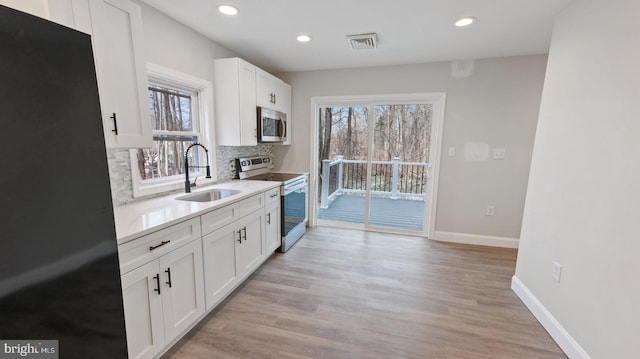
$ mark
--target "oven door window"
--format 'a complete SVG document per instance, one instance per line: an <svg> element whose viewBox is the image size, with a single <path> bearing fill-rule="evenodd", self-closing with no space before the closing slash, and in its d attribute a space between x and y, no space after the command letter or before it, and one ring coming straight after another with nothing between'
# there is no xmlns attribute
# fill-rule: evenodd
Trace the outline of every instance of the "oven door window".
<svg viewBox="0 0 640 359"><path fill-rule="evenodd" d="M286 193L283 199L283 213L284 211L282 230L283 231L282 235L285 236L295 227L306 220L306 184L294 189Z"/></svg>

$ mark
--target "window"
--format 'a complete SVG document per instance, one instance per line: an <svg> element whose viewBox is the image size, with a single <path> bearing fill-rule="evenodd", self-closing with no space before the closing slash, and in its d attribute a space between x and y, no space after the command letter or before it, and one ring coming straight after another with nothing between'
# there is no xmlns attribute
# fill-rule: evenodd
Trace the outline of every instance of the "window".
<svg viewBox="0 0 640 359"><path fill-rule="evenodd" d="M191 144L199 142L201 136L199 132L197 106L198 98L197 93L185 91L168 86L150 83L148 90L154 145L151 149L139 149L137 155L137 164L140 177L143 181L152 180L162 180L178 175L184 175L184 153ZM190 152L190 163L197 163L197 151Z"/></svg>
<svg viewBox="0 0 640 359"><path fill-rule="evenodd" d="M130 150L134 197L182 188L184 180L184 155L187 148L194 143L201 143L209 149L209 162L215 165L215 156L209 134L207 115L211 113L212 93L211 83L155 65L148 64L149 79L148 95L154 144L152 148ZM203 164L207 161L204 151L196 147L189 150L189 164ZM190 168L190 178L200 177L204 179L203 169Z"/></svg>

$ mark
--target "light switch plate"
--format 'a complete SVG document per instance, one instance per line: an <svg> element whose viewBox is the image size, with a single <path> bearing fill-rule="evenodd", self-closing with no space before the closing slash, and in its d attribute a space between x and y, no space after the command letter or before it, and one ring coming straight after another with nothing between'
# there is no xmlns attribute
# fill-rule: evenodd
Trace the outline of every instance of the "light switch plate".
<svg viewBox="0 0 640 359"><path fill-rule="evenodd" d="M552 278L557 282L559 283L561 278L562 269L562 265L557 262L554 261L553 264Z"/></svg>
<svg viewBox="0 0 640 359"><path fill-rule="evenodd" d="M456 148L454 147L449 147L448 152L448 156L455 156L456 154Z"/></svg>

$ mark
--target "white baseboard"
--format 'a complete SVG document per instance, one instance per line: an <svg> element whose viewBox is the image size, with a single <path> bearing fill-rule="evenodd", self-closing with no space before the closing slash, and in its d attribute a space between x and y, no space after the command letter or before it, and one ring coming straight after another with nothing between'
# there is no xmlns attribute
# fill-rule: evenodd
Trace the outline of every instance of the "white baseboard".
<svg viewBox="0 0 640 359"><path fill-rule="evenodd" d="M592 359L586 352L543 305L523 283L514 275L512 278L512 283L511 288L522 301L569 358L574 359Z"/></svg>
<svg viewBox="0 0 640 359"><path fill-rule="evenodd" d="M460 243L467 244L511 248L518 248L519 242L518 238L501 237L481 235L463 233L436 231L435 230L433 239L437 241Z"/></svg>

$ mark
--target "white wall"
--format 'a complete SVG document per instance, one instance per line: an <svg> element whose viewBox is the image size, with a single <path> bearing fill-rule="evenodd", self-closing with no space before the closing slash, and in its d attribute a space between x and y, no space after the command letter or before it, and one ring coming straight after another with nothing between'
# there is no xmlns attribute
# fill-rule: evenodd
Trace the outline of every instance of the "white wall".
<svg viewBox="0 0 640 359"><path fill-rule="evenodd" d="M48 18L49 16L48 0L0 0L0 5L2 5L25 12L34 15L44 18Z"/></svg>
<svg viewBox="0 0 640 359"><path fill-rule="evenodd" d="M141 2L136 0L142 9L142 16L145 38L147 61L151 62L182 72L213 82L213 59L237 56L232 51L196 32Z"/></svg>
<svg viewBox="0 0 640 359"><path fill-rule="evenodd" d="M640 39L636 16L640 13L640 2L636 0L577 0L557 19L551 45L525 207L520 248L514 282L521 281L588 355L594 358L640 358L640 259L640 105ZM551 277L553 260L564 266L560 283L554 282Z"/></svg>
<svg viewBox="0 0 640 359"><path fill-rule="evenodd" d="M291 73L279 75L293 87L293 141L290 147L275 146L276 168L294 171L310 171L310 139L311 135L310 100L311 96L330 96L430 92L446 92L447 98L444 128L443 153L439 186L436 231L515 238L519 238L529 167L546 63L546 55L479 60L475 62L475 72L468 78L458 79L451 77L451 63L439 63L369 68ZM464 142L486 142L492 147L506 148L507 157L504 161L464 162ZM493 217L486 216L486 205L494 205L496 209ZM458 151L455 157L445 156L452 145Z"/></svg>

